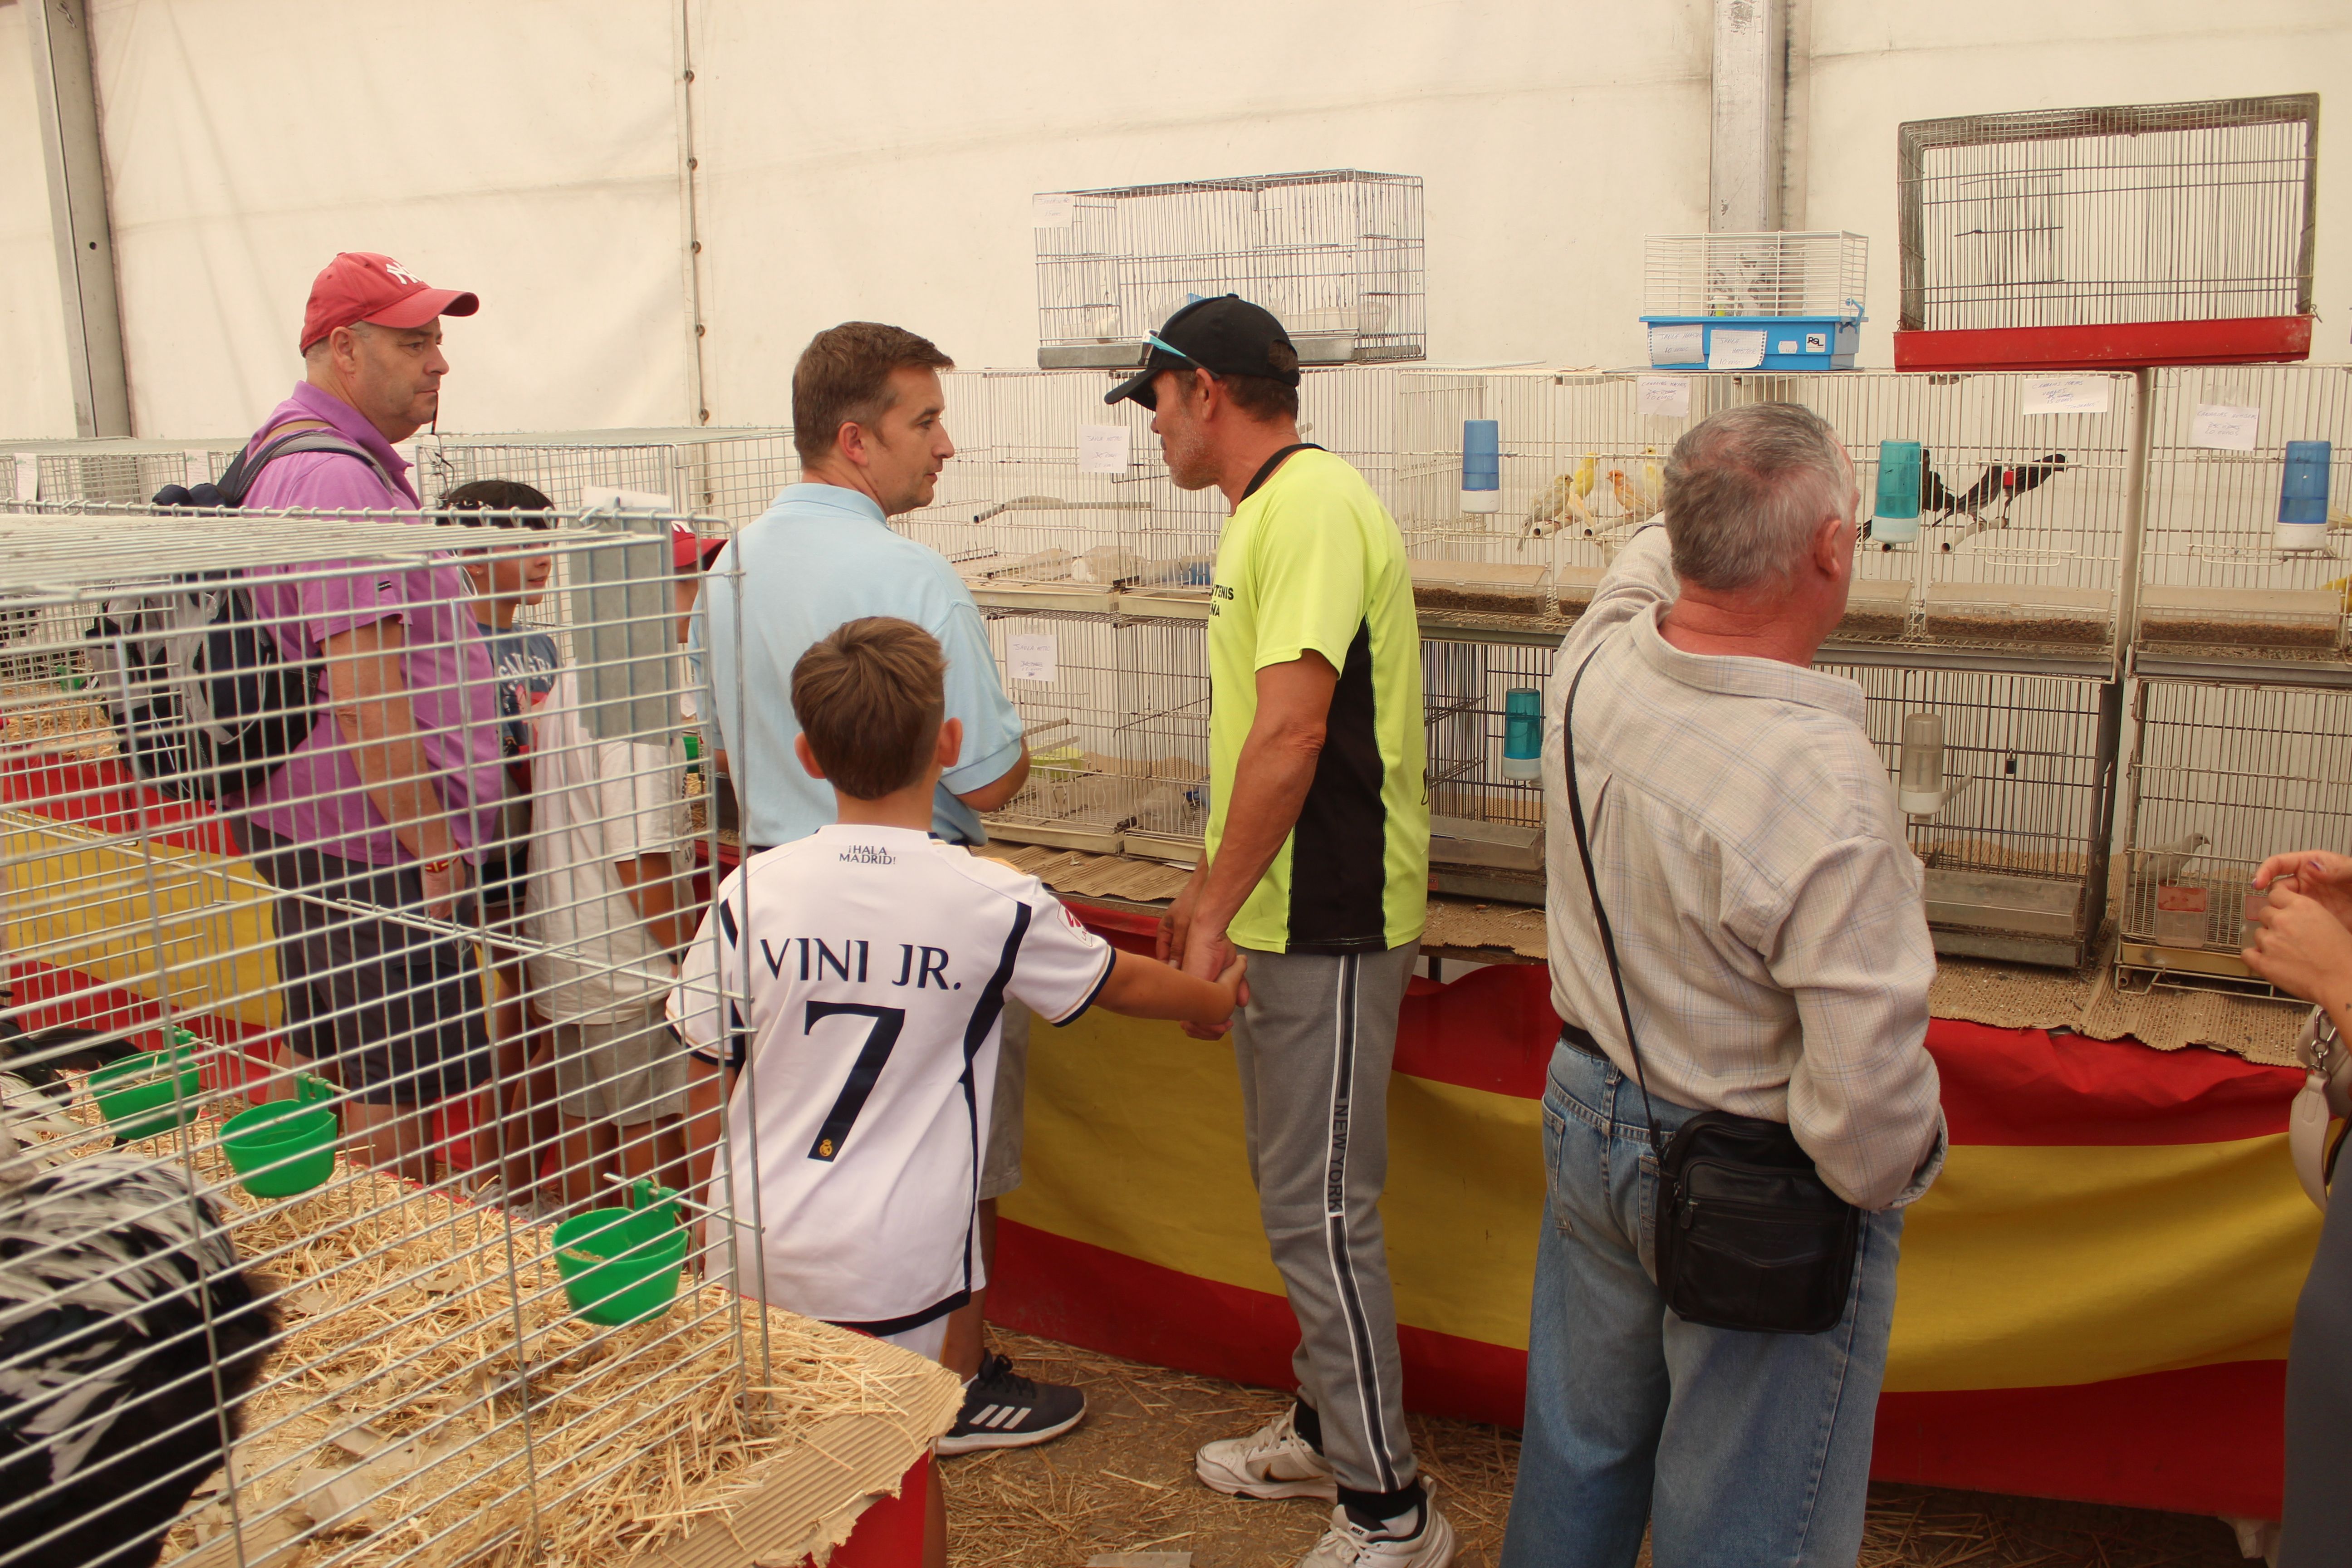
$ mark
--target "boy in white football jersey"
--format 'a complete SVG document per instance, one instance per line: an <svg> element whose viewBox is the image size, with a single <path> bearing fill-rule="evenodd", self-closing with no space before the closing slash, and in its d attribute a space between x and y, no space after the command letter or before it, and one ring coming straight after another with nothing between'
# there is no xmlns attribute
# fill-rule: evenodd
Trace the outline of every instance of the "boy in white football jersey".
<svg viewBox="0 0 2352 1568"><path fill-rule="evenodd" d="M1073 917L1036 879L930 837L933 785L961 748L959 721L943 718L945 662L939 644L918 626L888 616L849 621L802 656L792 675L801 764L835 788L838 823L752 857L720 886L685 960L667 1012L689 1048L689 1168L697 1190L709 1181L724 1116L727 1170L744 1268L761 1258L768 1302L879 1336L938 1358L949 1315L985 1281L974 1227L980 1159L989 1124L1002 1004L1012 995L1051 1024L1067 1024L1096 1002L1121 1014L1222 1027L1244 993L1240 960L1213 983L1110 946ZM934 1517L943 1554L944 1518L934 1489ZM756 1191L760 1233L749 1235Z"/></svg>

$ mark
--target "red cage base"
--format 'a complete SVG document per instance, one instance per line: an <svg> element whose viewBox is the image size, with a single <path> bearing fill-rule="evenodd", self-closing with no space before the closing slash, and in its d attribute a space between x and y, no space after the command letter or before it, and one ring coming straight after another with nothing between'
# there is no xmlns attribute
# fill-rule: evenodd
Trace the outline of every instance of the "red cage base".
<svg viewBox="0 0 2352 1568"><path fill-rule="evenodd" d="M2309 356L2315 316L2296 316L2064 327L1896 331L1894 335L1895 365L1901 370L2043 370L2305 361Z"/></svg>

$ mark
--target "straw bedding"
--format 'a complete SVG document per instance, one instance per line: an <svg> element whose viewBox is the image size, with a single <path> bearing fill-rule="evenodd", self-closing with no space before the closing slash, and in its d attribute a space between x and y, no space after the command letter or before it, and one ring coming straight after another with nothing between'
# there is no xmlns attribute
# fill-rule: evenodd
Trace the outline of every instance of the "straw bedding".
<svg viewBox="0 0 2352 1568"><path fill-rule="evenodd" d="M909 1390L952 1375L899 1349L779 1310L765 1312L722 1285L685 1282L671 1310L651 1322L604 1330L572 1314L548 1247L551 1232L383 1174L341 1165L330 1184L289 1201L256 1200L236 1186L209 1117L193 1128L196 1171L217 1193L240 1254L277 1297L285 1331L245 1409L245 1431L229 1468L199 1489L200 1507L173 1531L162 1561L184 1568L372 1568L391 1563L605 1565L679 1540L698 1521L723 1520L768 1481L762 1469L830 1417L865 1415L903 1429L903 1455L874 1483L887 1486L950 1420L960 1397L909 1398ZM179 1158L173 1137L131 1146L152 1157ZM840 1505L830 1497L812 1500L812 1521Z"/></svg>

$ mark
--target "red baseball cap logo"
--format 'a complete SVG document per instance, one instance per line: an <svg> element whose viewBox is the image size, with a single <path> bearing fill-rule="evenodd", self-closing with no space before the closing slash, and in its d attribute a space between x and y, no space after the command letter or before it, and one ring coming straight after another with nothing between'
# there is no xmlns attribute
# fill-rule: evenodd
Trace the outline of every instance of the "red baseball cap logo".
<svg viewBox="0 0 2352 1568"><path fill-rule="evenodd" d="M388 257L377 253L350 252L338 254L313 279L299 348L304 353L337 328L364 322L401 330L421 327L440 315L468 316L478 310L478 299L472 292L431 288Z"/></svg>

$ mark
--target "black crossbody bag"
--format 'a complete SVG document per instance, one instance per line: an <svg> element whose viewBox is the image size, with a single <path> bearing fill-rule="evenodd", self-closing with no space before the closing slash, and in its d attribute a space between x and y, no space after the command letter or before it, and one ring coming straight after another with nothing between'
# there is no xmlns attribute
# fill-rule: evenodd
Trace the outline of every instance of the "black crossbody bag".
<svg viewBox="0 0 2352 1568"><path fill-rule="evenodd" d="M1760 1332L1818 1333L1834 1327L1843 1315L1858 1247L1861 1212L1831 1191L1786 1124L1716 1110L1703 1111L1683 1124L1670 1141L1663 1140L1650 1100L1612 928L1601 904L1578 783L1572 722L1574 698L1594 654L1589 654L1571 682L1564 712L1563 761L1574 833L1658 1163L1663 1200L1654 1208L1653 1238L1657 1284L1668 1306L1685 1321L1712 1327Z"/></svg>

